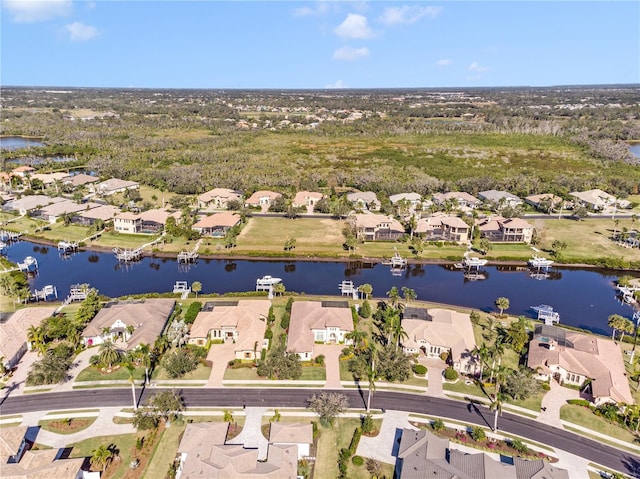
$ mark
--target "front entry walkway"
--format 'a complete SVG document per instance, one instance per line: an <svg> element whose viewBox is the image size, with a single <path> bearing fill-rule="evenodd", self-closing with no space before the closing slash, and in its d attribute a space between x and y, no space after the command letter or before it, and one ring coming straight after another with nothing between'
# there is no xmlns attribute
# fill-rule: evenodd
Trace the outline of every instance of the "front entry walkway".
<svg viewBox="0 0 640 479"><path fill-rule="evenodd" d="M228 341L222 344L212 344L207 355L207 360L212 362L212 367L206 387L223 387L223 379L228 363L235 358L233 341Z"/></svg>
<svg viewBox="0 0 640 479"><path fill-rule="evenodd" d="M563 428L562 422L560 418L560 408L567 403L566 401L570 399L579 399L580 395L579 391L560 386L553 378L550 382L550 389L542 399L541 407L541 411L536 420L549 425L560 428Z"/></svg>
<svg viewBox="0 0 640 479"><path fill-rule="evenodd" d="M430 396L446 398L446 396L443 390L443 372L447 365L440 358L429 358L420 354L419 359L419 363L427 367L428 388L426 394Z"/></svg>
<svg viewBox="0 0 640 479"><path fill-rule="evenodd" d="M340 361L339 359L344 346L340 345L322 344L314 345L314 357L321 355L325 355L325 360L326 382L324 388L327 389L338 389L343 387L340 381Z"/></svg>
<svg viewBox="0 0 640 479"><path fill-rule="evenodd" d="M387 410L384 414L382 423L378 436L372 437L362 436L357 449L357 454L361 456L374 459L389 464L395 464L399 446L400 437L404 428L415 430L416 428L409 423L409 413L403 411Z"/></svg>

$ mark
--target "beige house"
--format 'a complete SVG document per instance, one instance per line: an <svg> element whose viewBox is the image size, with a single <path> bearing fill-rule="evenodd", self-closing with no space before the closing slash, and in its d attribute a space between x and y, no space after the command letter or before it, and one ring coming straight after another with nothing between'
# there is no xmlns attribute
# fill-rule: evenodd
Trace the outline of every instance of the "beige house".
<svg viewBox="0 0 640 479"><path fill-rule="evenodd" d="M482 236L493 242L507 242L530 243L533 237L534 227L526 221L520 218L512 218L506 219L500 216L492 216L478 221L478 227Z"/></svg>
<svg viewBox="0 0 640 479"><path fill-rule="evenodd" d="M478 193L479 199L492 206L498 209L501 209L506 207L515 208L522 205L523 203L522 199L511 193L503 190L497 190L493 189L491 190L483 191Z"/></svg>
<svg viewBox="0 0 640 479"><path fill-rule="evenodd" d="M346 197L349 202L352 203L353 207L360 210L379 211L381 204L377 197L375 193L371 191L367 191L365 192L356 192L348 193Z"/></svg>
<svg viewBox="0 0 640 479"><path fill-rule="evenodd" d="M261 190L253 193L245 202L245 206L251 206L255 207L260 206L269 206L277 198L282 196L281 193L271 191Z"/></svg>
<svg viewBox="0 0 640 479"><path fill-rule="evenodd" d="M29 450L30 444L26 437L28 426L3 427L0 436L0 476L4 479L80 479L94 477L99 477L82 470L85 458L64 459L60 460L56 459L59 453L58 449Z"/></svg>
<svg viewBox="0 0 640 479"><path fill-rule="evenodd" d="M548 325L538 325L530 342L527 365L534 370L538 370L540 379L552 378L560 383L581 387L590 379L589 391L594 403L598 405L608 402L631 404L635 401L631 394L620 347L613 341L596 336L571 331Z"/></svg>
<svg viewBox="0 0 640 479"><path fill-rule="evenodd" d="M37 327L41 324L43 320L52 316L56 308L47 306L48 307L30 307L18 310L11 315L8 320L0 324L0 358L4 358L4 364L6 368L10 369L16 366L22 357L30 348L28 341L28 332L31 327Z"/></svg>
<svg viewBox="0 0 640 479"><path fill-rule="evenodd" d="M431 215L418 219L414 233L420 236L427 241L451 241L460 243L464 243L468 242L470 229L468 225L459 217L445 214L447 213L438 212Z"/></svg>
<svg viewBox="0 0 640 479"><path fill-rule="evenodd" d="M593 190L571 192L569 195L574 198L578 203L587 208L596 211L602 210L608 207L613 207L616 203L616 197L599 189L591 189Z"/></svg>
<svg viewBox="0 0 640 479"><path fill-rule="evenodd" d="M60 202L69 201L58 196L53 198L45 195L29 195L9 202L2 206L2 211L16 212L23 216L30 212L37 210L49 205Z"/></svg>
<svg viewBox="0 0 640 479"><path fill-rule="evenodd" d="M114 225L114 230L121 233L136 234L141 227L142 221L139 215L135 213L129 212L123 212L113 217Z"/></svg>
<svg viewBox="0 0 640 479"><path fill-rule="evenodd" d="M16 177L25 178L30 177L31 174L36 171L36 169L32 167L28 166L20 166L15 168L11 171L11 175Z"/></svg>
<svg viewBox="0 0 640 479"><path fill-rule="evenodd" d="M61 180L65 184L69 185L73 188L79 187L98 182L101 180L97 177L85 174L78 174L76 175L71 175L67 176Z"/></svg>
<svg viewBox="0 0 640 479"><path fill-rule="evenodd" d="M310 446L313 442L313 426L309 423L291 423L271 422L269 441L271 445L284 447L293 446L297 447L297 459L301 460L306 457L310 457Z"/></svg>
<svg viewBox="0 0 640 479"><path fill-rule="evenodd" d="M459 208L464 209L471 209L475 208L481 204L481 201L477 198L470 194L465 192L449 192L445 193L437 193L433 195L433 199L434 203L440 204L444 204L449 201L455 202Z"/></svg>
<svg viewBox="0 0 640 479"><path fill-rule="evenodd" d="M66 215L73 215L82 211L87 211L95 207L100 206L96 203L85 203L81 204L67 199L44 207L38 211L39 215L43 220L53 224Z"/></svg>
<svg viewBox="0 0 640 479"><path fill-rule="evenodd" d="M173 217L177 219L181 216L181 212L176 212L172 213L164 209L151 209L140 213L124 212L119 214L114 217L114 229L119 232L133 234L157 234L161 233L169 217Z"/></svg>
<svg viewBox="0 0 640 479"><path fill-rule="evenodd" d="M545 210L549 205L553 209L560 206L563 201L560 197L550 193L533 195L525 197L525 203L529 204L535 208Z"/></svg>
<svg viewBox="0 0 640 479"><path fill-rule="evenodd" d="M33 179L42 181L43 185L47 186L53 184L57 181L61 181L68 176L67 173L57 172L59 173L36 173L30 176Z"/></svg>
<svg viewBox="0 0 640 479"><path fill-rule="evenodd" d="M216 209L227 209L229 201L238 201L241 205L242 197L242 193L233 189L223 188L215 188L202 194L197 197L198 204L198 208L203 209L211 208Z"/></svg>
<svg viewBox="0 0 640 479"><path fill-rule="evenodd" d="M301 191L296 193L295 197L292 204L295 207L302 207L304 206L309 207L313 207L321 200L327 196L317 192Z"/></svg>
<svg viewBox="0 0 640 479"><path fill-rule="evenodd" d="M346 339L346 334L353 331L353 321L351 309L347 301L295 301L292 306L289 330L287 338L287 351L297 353L301 360L311 360L313 356L313 347L315 343L323 343L350 344L350 340Z"/></svg>
<svg viewBox="0 0 640 479"><path fill-rule="evenodd" d="M118 342L123 341L122 349L131 350L142 344L152 345L163 332L167 322L174 309L175 299L157 298L140 300L122 301L105 305L96 315L86 327L82 334L83 343L88 347L101 344L106 341Z"/></svg>
<svg viewBox="0 0 640 479"><path fill-rule="evenodd" d="M403 225L397 220L391 216L370 213L372 214L352 214L347 219L352 222L356 230L357 237L364 241L391 240L396 240L402 236L405 232Z"/></svg>
<svg viewBox="0 0 640 479"><path fill-rule="evenodd" d="M264 337L266 326L266 321L271 304L270 300L239 300L235 301L207 302L197 316L191 328L189 343L204 346L210 338L213 342L223 342L230 341L234 343L235 358L253 360L258 358L262 349L269 346Z"/></svg>
<svg viewBox="0 0 640 479"><path fill-rule="evenodd" d="M223 212L207 216L203 218L192 226L192 229L203 235L207 235L215 237L223 237L228 230L240 224L241 218L239 214L228 212Z"/></svg>
<svg viewBox="0 0 640 479"><path fill-rule="evenodd" d="M266 457L260 457L260 449L254 446L250 448L240 444L229 444L226 439L229 423L192 423L187 425L177 451L179 463L176 473L176 479L296 479L298 458L296 445L281 445L269 444Z"/></svg>
<svg viewBox="0 0 640 479"><path fill-rule="evenodd" d="M402 326L407 335L406 339L401 342L404 352L409 354L422 353L429 357L439 357L442 352L449 352L449 361L458 372L473 375L480 371L479 365L475 357L471 354L476 345L472 326L469 315L451 310L435 308L426 310L422 308L406 307L403 313Z"/></svg>
<svg viewBox="0 0 640 479"><path fill-rule="evenodd" d="M101 195L108 196L129 190L139 189L139 182L124 180L116 178L111 178L111 179L95 184L90 184L89 188L91 192Z"/></svg>
<svg viewBox="0 0 640 479"><path fill-rule="evenodd" d="M72 220L73 222L85 225L92 225L98 220L105 222L113 220L115 216L121 213L120 209L111 205L102 205L92 209L78 212L74 215Z"/></svg>

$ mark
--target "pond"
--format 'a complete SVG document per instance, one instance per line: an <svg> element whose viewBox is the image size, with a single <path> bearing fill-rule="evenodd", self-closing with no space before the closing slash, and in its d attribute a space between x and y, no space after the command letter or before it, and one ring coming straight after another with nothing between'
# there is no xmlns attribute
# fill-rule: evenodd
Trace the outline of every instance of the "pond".
<svg viewBox="0 0 640 479"><path fill-rule="evenodd" d="M32 147L43 146L44 144L40 139L15 136L7 136L5 137L0 137L0 149L5 150L15 150L23 148Z"/></svg>

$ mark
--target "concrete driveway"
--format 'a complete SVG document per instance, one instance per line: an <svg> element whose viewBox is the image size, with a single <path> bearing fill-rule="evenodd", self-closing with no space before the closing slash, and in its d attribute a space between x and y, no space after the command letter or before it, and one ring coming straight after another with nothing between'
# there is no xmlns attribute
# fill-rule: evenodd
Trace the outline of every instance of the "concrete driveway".
<svg viewBox="0 0 640 479"><path fill-rule="evenodd" d="M223 387L223 378L228 364L231 360L235 359L234 344L232 341L228 341L222 344L212 344L207 355L207 360L212 361L212 369L206 387Z"/></svg>
<svg viewBox="0 0 640 479"><path fill-rule="evenodd" d="M314 347L314 358L320 355L325 355L326 382L324 388L329 389L338 389L343 387L340 381L340 369L339 360L342 350L346 346L337 344L316 344Z"/></svg>

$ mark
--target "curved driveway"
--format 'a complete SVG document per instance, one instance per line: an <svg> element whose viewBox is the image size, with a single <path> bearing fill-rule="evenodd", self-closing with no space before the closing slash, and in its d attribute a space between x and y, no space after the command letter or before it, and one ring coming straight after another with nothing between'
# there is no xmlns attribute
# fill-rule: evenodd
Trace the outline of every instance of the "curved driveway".
<svg viewBox="0 0 640 479"><path fill-rule="evenodd" d="M500 431L513 434L566 451L612 469L626 472L634 477L640 477L640 456L619 450L561 429L556 428L522 417L504 412L498 423ZM199 389L183 389L181 393L187 407L305 407L307 400L315 391L308 389L227 388L223 389ZM120 406L125 407L131 405L131 392L128 388L110 389L79 390L69 392L36 394L4 399L0 406L0 412L4 415L46 410L51 411L73 408ZM379 391L372 397L372 409L392 409L443 417L470 423L490 426L493 417L486 407L473 405L455 400L403 393ZM348 397L352 408L364 408L366 391L337 390ZM149 389L142 392L141 402L153 394L163 389Z"/></svg>

